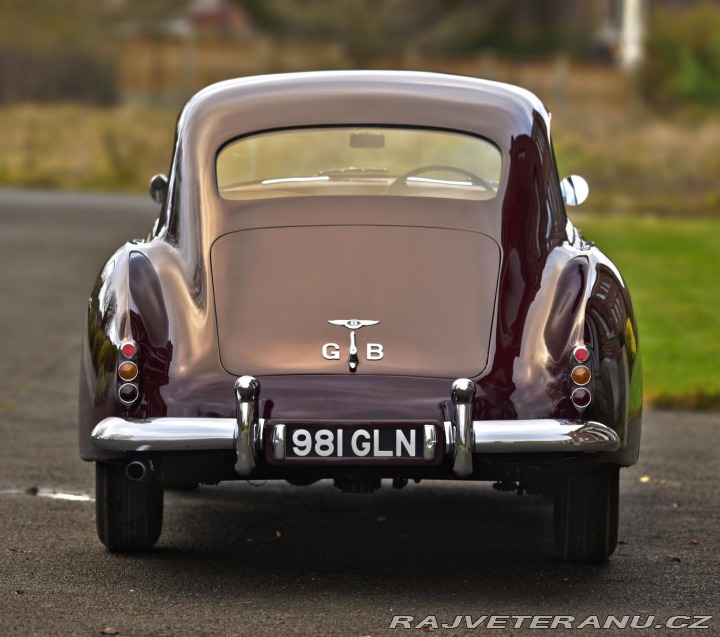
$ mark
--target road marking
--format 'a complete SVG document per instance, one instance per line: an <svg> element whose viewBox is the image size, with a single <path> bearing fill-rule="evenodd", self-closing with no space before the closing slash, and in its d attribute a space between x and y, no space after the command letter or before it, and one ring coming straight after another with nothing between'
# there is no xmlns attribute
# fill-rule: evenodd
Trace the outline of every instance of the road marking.
<svg viewBox="0 0 720 637"><path fill-rule="evenodd" d="M36 496L51 499L82 502L94 502L95 498L85 493L75 493L61 492L54 489L32 487L24 490L20 489L0 489L0 496L7 495L25 495Z"/></svg>

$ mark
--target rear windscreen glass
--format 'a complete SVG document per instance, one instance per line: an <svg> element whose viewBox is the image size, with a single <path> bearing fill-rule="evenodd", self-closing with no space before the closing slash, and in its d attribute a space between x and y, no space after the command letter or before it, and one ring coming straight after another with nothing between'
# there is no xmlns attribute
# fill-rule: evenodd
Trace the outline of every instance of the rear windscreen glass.
<svg viewBox="0 0 720 637"><path fill-rule="evenodd" d="M225 199L240 200L296 196L355 195L415 196L475 200L486 200L496 197L502 169L502 157L498 147L486 139L459 133L424 129L344 127L340 128L312 128L277 131L243 138L225 145L217 155L217 183L220 194Z"/></svg>

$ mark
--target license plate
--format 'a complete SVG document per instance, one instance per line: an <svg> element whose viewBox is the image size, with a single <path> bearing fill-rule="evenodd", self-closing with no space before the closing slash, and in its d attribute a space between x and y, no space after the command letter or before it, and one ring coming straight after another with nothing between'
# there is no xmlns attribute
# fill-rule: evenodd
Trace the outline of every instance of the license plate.
<svg viewBox="0 0 720 637"><path fill-rule="evenodd" d="M384 424L343 425L335 423L326 425L315 423L284 423L284 463L309 462L318 463L333 462L349 462L353 464L377 463L386 464L404 464L420 462L427 463L425 455L425 424L400 425ZM438 440L438 426L433 422L431 426L435 432L434 439ZM437 454L432 449L432 463Z"/></svg>

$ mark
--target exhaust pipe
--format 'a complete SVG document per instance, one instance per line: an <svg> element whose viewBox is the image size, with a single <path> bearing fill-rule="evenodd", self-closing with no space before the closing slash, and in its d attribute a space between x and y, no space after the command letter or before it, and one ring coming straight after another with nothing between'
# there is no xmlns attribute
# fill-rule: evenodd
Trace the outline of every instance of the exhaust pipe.
<svg viewBox="0 0 720 637"><path fill-rule="evenodd" d="M150 461L143 459L137 459L128 463L126 467L126 475L128 479L140 482L146 482L152 477L153 471L153 467Z"/></svg>

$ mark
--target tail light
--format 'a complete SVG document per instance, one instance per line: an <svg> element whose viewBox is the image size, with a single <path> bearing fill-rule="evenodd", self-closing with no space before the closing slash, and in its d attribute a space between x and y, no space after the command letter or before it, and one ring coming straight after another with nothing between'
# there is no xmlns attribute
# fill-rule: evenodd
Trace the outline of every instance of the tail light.
<svg viewBox="0 0 720 637"><path fill-rule="evenodd" d="M137 377L138 373L138 369L137 365L133 362L129 361L124 361L119 365L118 370L118 374L121 379L125 381L132 381Z"/></svg>
<svg viewBox="0 0 720 637"><path fill-rule="evenodd" d="M590 352L587 346L583 344L574 348L572 352L572 362L573 366L570 375L572 385L571 390L571 401L576 408L583 411L590 403L592 399L589 384L592 378L592 373L590 365Z"/></svg>
<svg viewBox="0 0 720 637"><path fill-rule="evenodd" d="M571 400L574 405L579 409L583 409L587 407L591 401L591 394L587 389L583 388L577 388L572 392L571 396Z"/></svg>
<svg viewBox="0 0 720 637"><path fill-rule="evenodd" d="M139 388L136 380L139 373L139 369L136 360L138 352L137 344L133 341L125 341L121 343L119 350L121 359L117 368L117 373L120 380L120 384L117 390L117 395L120 402L129 407L135 403L139 397Z"/></svg>
<svg viewBox="0 0 720 637"><path fill-rule="evenodd" d="M121 402L126 405L132 405L136 401L139 396L139 390L137 386L131 383L125 383L120 386L118 390L118 397Z"/></svg>
<svg viewBox="0 0 720 637"><path fill-rule="evenodd" d="M587 385L591 378L591 373L589 368L585 366L581 365L577 366L572 370L571 375L573 381L576 385L581 386Z"/></svg>
<svg viewBox="0 0 720 637"><path fill-rule="evenodd" d="M128 359L132 359L136 356L137 352L137 346L135 342L131 341L124 341L121 346L120 349L122 356Z"/></svg>

